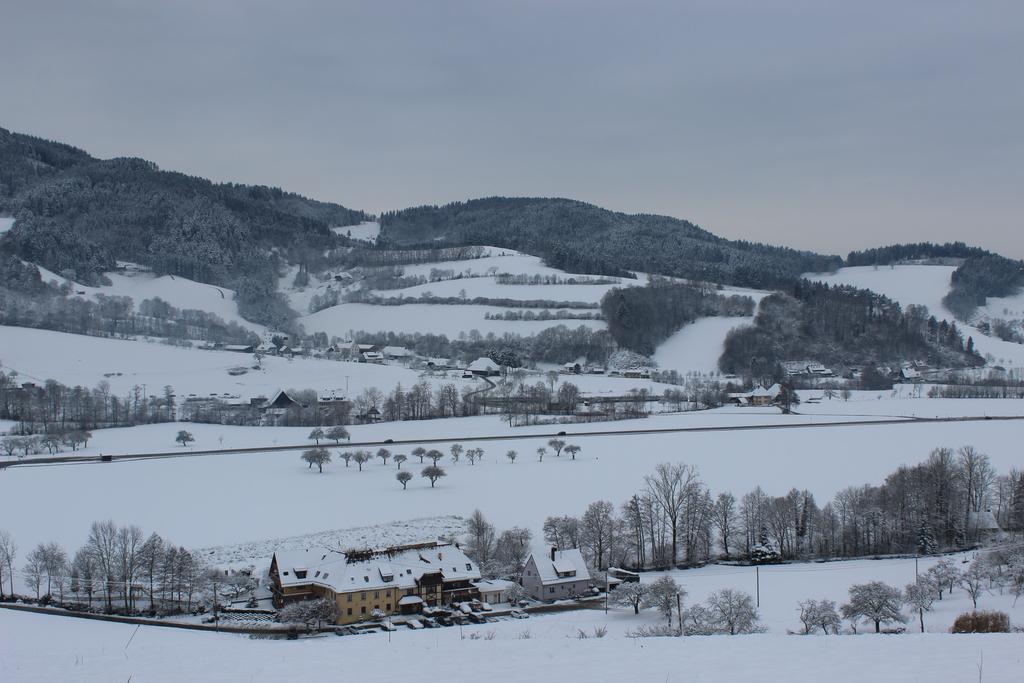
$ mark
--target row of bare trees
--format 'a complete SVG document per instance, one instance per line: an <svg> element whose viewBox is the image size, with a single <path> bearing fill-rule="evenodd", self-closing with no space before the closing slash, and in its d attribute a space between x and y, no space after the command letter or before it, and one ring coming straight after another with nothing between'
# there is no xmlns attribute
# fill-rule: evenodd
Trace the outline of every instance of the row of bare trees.
<svg viewBox="0 0 1024 683"><path fill-rule="evenodd" d="M694 466L682 463L662 463L644 479L644 487L617 508L610 501L595 501L579 516L549 516L544 525L545 541L563 548L579 547L594 568L621 565L645 568L695 564L717 557L765 562L799 559L848 557L890 553L932 553L974 545L999 530L992 526L995 521L1004 532L1024 532L1024 472L1015 469L999 476L986 455L967 445L957 450L936 448L922 464L898 467L880 486L866 485L842 489L832 500L819 508L810 490L793 488L783 496L771 496L758 487L739 498L726 490L714 497Z"/></svg>
<svg viewBox="0 0 1024 683"><path fill-rule="evenodd" d="M154 533L146 537L137 525L120 526L109 520L92 523L86 542L72 556L56 542L40 543L26 554L20 573L25 584L41 601L101 610L105 612L166 614L191 611L211 596L233 597L252 588L252 579L247 573L228 573L208 566L202 558ZM0 531L0 583L6 573L10 594L14 595L14 579L18 549L6 532Z"/></svg>

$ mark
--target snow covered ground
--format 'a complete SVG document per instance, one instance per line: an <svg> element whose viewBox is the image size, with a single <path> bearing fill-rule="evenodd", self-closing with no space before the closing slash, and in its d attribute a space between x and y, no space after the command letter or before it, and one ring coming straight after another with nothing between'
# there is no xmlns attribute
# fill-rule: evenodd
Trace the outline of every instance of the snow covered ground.
<svg viewBox="0 0 1024 683"><path fill-rule="evenodd" d="M954 315L943 306L942 300L949 290L953 266L908 265L889 266L865 266L842 268L834 273L806 273L805 278L830 284L843 284L868 289L891 298L904 307L910 304L926 305L930 312L939 319L955 320ZM1008 367L1024 367L1024 345L1007 342L983 334L974 327L957 321L965 337L973 336L976 348L984 356L991 358L992 363ZM997 317L1003 317L1002 310L1024 308L1024 294L1004 301L993 299L982 311Z"/></svg>
<svg viewBox="0 0 1024 683"><path fill-rule="evenodd" d="M285 538L266 539L259 541L196 549L196 553L204 557L207 562L217 567L237 567L256 566L261 573L268 567L272 556L276 551L322 547L338 549L388 547L441 538L461 538L465 532L465 519L455 516L440 516L407 520L398 523L332 530Z"/></svg>
<svg viewBox="0 0 1024 683"><path fill-rule="evenodd" d="M14 217L0 217L0 235L1 235L7 232L12 228L15 221Z"/></svg>
<svg viewBox="0 0 1024 683"><path fill-rule="evenodd" d="M252 354L182 348L154 342L120 340L0 325L0 362L5 371L16 370L24 381L58 380L66 384L92 387L101 381L107 381L115 393L122 395L136 385L146 385L150 393L162 391L165 385L172 385L180 400L193 393L199 396L228 394L244 396L270 395L279 388L338 390L354 395L371 385L388 391L397 384L410 385L420 380L420 373L400 366L364 364L305 358L289 359L269 356L263 359L262 370L252 370ZM432 382L450 381L460 385L475 380L461 380L461 373L453 372L448 379L439 374L428 379ZM239 366L249 368L246 374L231 377L227 370Z"/></svg>
<svg viewBox="0 0 1024 683"><path fill-rule="evenodd" d="M506 333L529 335L551 327L565 325L571 328L585 326L595 329L604 329L605 323L600 320L585 320L511 321L485 319L485 313L502 314L508 310L519 310L494 306L447 304L407 304L392 306L380 306L368 304L346 303L300 317L299 321L308 331L323 331L330 335L347 336L349 331L396 331L410 333L421 333L444 334L451 338L476 330L485 335L489 333L500 335Z"/></svg>
<svg viewBox="0 0 1024 683"><path fill-rule="evenodd" d="M380 226L378 222L367 221L354 226L342 226L331 228L337 234L344 235L356 240L375 242L380 232Z"/></svg>
<svg viewBox="0 0 1024 683"><path fill-rule="evenodd" d="M336 459L319 475L301 463L298 452L262 453L44 467L19 467L0 471L0 519L12 520L10 530L21 547L52 539L73 548L81 543L91 520L112 518L121 523L135 523L190 547L214 546L441 515L466 515L479 506L498 527L528 526L539 539L544 518L553 514L580 514L591 501L604 498L617 504L643 486L643 477L664 461L693 463L713 491L731 490L738 496L758 485L777 496L794 487L810 489L822 504L842 488L880 480L902 463L922 462L933 447L971 444L988 455L1000 473L1019 465L1020 422L983 421L970 423L928 423L827 428L569 437L583 449L575 461L550 455L538 463L535 452L547 439L499 440L483 443L487 456L477 465L445 463L449 475L433 489L418 475L405 492L395 480L396 465L372 461L360 472ZM353 439L381 438L465 437L475 432L503 434L497 416L356 427ZM724 410L718 417L703 418L703 413L659 417L612 425L616 429L650 429L720 420L720 424L796 423L827 418ZM239 445L257 437L265 444L303 442L304 433L191 424L198 448ZM95 443L138 451L175 449L173 438L180 423L96 432ZM565 427L570 433L609 428L608 423ZM38 506L42 498L69 501L68 506ZM503 455L514 448L520 455L513 465ZM918 399L922 405L940 401Z"/></svg>
<svg viewBox="0 0 1024 683"><path fill-rule="evenodd" d="M695 372L703 374L713 374L718 372L718 360L722 353L726 336L735 328L753 323L753 317L712 317L700 319L683 327L658 347L653 357L659 368L663 370L675 369L682 373Z"/></svg>
<svg viewBox="0 0 1024 683"><path fill-rule="evenodd" d="M405 683L411 676L450 681L483 676L492 683L595 681L749 681L784 680L793 683L821 681L824 676L838 683L861 681L956 681L1017 682L1024 676L1020 635L939 635L796 637L770 635L634 640L610 634L602 639L581 640L543 636L541 622L560 618L547 617L464 628L462 634L495 632L494 639L460 639L460 628L336 638L332 636L299 640L254 640L240 636L118 624L0 610L0 678L13 683L67 680L86 682L119 680L146 683L164 681L334 681L342 670L347 680Z"/></svg>

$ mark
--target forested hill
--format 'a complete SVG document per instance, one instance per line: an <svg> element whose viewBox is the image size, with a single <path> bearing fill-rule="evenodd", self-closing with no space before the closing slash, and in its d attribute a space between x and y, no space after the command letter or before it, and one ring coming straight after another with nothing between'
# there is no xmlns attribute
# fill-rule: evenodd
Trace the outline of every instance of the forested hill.
<svg viewBox="0 0 1024 683"><path fill-rule="evenodd" d="M849 253L846 260L847 266L886 265L909 261L951 261L958 266L951 277L950 290L943 300L944 305L961 320L969 321L979 306L984 306L989 297L1004 297L1018 293L1024 286L1024 261L1014 260L977 247L968 246L962 242L940 244L926 243L900 244Z"/></svg>
<svg viewBox="0 0 1024 683"><path fill-rule="evenodd" d="M627 269L706 281L768 289L792 283L802 272L831 270L841 265L842 259L786 248L720 238L687 221L664 216L615 212L577 201L561 199L493 197L439 206L417 207L382 215L380 243L397 247L484 244L514 249L542 257L550 266L572 272L623 276Z"/></svg>
<svg viewBox="0 0 1024 683"><path fill-rule="evenodd" d="M301 262L304 252L321 251L345 241L328 230L330 226L355 224L367 217L364 213L338 205L314 201L276 188L231 184L216 184L202 178L160 170L154 163L134 158L97 159L74 147L0 129L0 212L18 216L14 228L0 240L0 250L59 272L70 271L74 277L89 284L120 259L149 265L156 270L239 289L239 302L250 318L273 323L272 302L278 258Z"/></svg>

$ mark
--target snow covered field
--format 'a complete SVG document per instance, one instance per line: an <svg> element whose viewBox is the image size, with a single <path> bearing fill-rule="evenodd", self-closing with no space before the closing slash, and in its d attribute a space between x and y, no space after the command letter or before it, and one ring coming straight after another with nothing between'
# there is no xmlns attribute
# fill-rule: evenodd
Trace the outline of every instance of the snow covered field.
<svg viewBox="0 0 1024 683"><path fill-rule="evenodd" d="M700 319L683 327L658 347L653 357L659 368L665 370L675 369L682 373L693 372L704 374L712 374L718 372L718 360L722 353L726 336L732 329L753 323L753 317L712 317Z"/></svg>
<svg viewBox="0 0 1024 683"><path fill-rule="evenodd" d="M1017 682L1024 674L1020 635L942 635L791 637L770 635L636 640L610 635L603 639L573 640L534 634L543 618L506 624L469 627L464 632L495 631L495 639L461 640L456 628L339 638L331 636L300 640L252 640L245 637L133 626L0 610L0 678L14 683L67 680L156 682L161 681L334 681L343 670L346 680L405 682L412 676L441 680L463 680L468 676L484 676L493 683L592 681L750 681L783 680L793 683L819 681L825 676L831 681L973 681L979 678L990 683Z"/></svg>
<svg viewBox="0 0 1024 683"><path fill-rule="evenodd" d="M0 326L0 362L5 371L16 370L24 381L58 380L66 384L92 387L101 381L108 381L114 393L123 394L136 385L146 385L150 393L161 392L166 384L172 385L181 399L193 393L200 396L229 393L243 396L270 395L279 388L334 390L356 394L369 385L389 390L399 383L410 385L420 380L419 373L400 366L364 364L305 358L288 359L279 357L264 357L262 370L252 370L253 358L251 354L183 348L152 342L120 340L17 327ZM250 368L245 375L228 376L228 369L239 366ZM458 384L474 381L460 379L460 373L453 373L449 380ZM436 383L443 378L439 375L430 380Z"/></svg>
<svg viewBox="0 0 1024 683"><path fill-rule="evenodd" d="M486 458L476 465L445 463L449 475L433 489L418 475L404 492L395 480L396 465L371 461L361 473L336 459L320 475L304 466L297 452L204 456L191 458L6 469L0 473L0 518L17 521L8 525L18 544L26 548L45 538L73 547L81 543L92 520L112 518L121 523L135 523L190 547L213 546L440 515L465 515L479 506L498 527L528 526L538 539L545 516L580 513L592 501L605 498L618 504L642 486L643 478L661 461L694 463L713 492L729 489L739 495L759 484L772 495L782 495L792 487L809 488L822 504L841 488L869 482L876 483L902 463L922 462L933 447L971 445L988 454L1000 473L1019 465L1020 422L984 421L970 423L942 423L663 434L608 437L574 436L569 439L583 448L576 461L548 455L541 464L533 453L547 439L486 442ZM485 433L502 434L496 416L353 428L353 439L367 438L374 429L378 438L469 436L474 425ZM191 425L199 447L232 446L253 438L294 444L295 430L286 437L260 428L231 428L214 425ZM99 440L130 434L132 450L174 450L173 435L182 425L169 424L96 433ZM616 429L685 425L691 414L614 424ZM813 419L739 413L721 415L722 424ZM41 497L74 502L58 509L37 506ZM503 455L511 448L521 455L513 465ZM412 471L421 469L413 458Z"/></svg>
<svg viewBox="0 0 1024 683"><path fill-rule="evenodd" d="M193 309L215 314L226 322L234 322L262 335L267 329L263 326L246 320L239 315L234 296L234 290L191 280L180 276L167 275L157 276L149 272L118 271L104 273L112 284L96 287L84 285L69 280L40 266L36 266L44 282L69 283L73 290L72 296L82 296L94 299L99 295L114 296L126 296L132 298L137 310L142 300L159 297L177 309Z"/></svg>
<svg viewBox="0 0 1024 683"><path fill-rule="evenodd" d="M865 266L842 268L834 273L806 273L803 277L816 281L832 284L843 284L872 290L894 300L904 307L911 304L926 305L931 314L940 319L955 320L954 315L943 306L942 300L949 290L953 266L898 265L894 266ZM973 336L976 348L984 356L990 356L995 363L1007 367L1024 367L1024 345L1007 342L983 334L975 328L957 321L965 337ZM1004 300L994 299L978 312L998 317L1003 316L1002 310L1024 308L1024 294Z"/></svg>
<svg viewBox="0 0 1024 683"><path fill-rule="evenodd" d="M380 225L376 222L370 221L351 226L343 226L332 228L332 231L338 234L348 236L356 240L361 240L375 242L380 232Z"/></svg>
<svg viewBox="0 0 1024 683"><path fill-rule="evenodd" d="M551 327L563 325L574 329L582 325L595 329L604 329L605 323L600 320L560 320L510 321L485 319L485 313L502 314L508 310L519 310L494 306L447 304L407 304L392 306L381 306L366 304L349 303L332 307L301 317L298 321L309 331L325 331L328 335L347 336L349 331L394 331L410 333L421 333L444 334L451 338L457 338L460 334L476 330L485 335L491 333L498 335L509 333L529 335ZM580 312L592 312L589 308ZM540 309L527 309L535 312Z"/></svg>

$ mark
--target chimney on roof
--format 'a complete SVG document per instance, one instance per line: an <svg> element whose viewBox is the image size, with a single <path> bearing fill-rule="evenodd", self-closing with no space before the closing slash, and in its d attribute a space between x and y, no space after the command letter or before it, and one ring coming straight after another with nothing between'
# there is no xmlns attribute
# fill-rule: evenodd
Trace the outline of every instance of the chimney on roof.
<svg viewBox="0 0 1024 683"><path fill-rule="evenodd" d="M552 545L551 550L550 557L552 562L554 562L556 558L555 557L557 549L557 547Z"/></svg>

